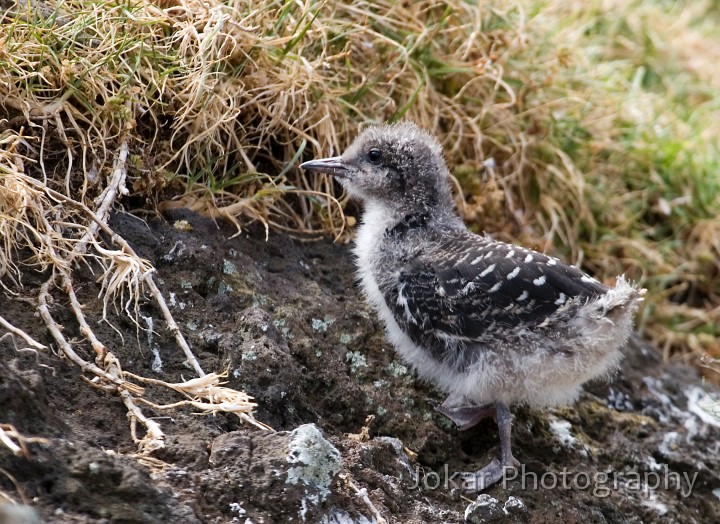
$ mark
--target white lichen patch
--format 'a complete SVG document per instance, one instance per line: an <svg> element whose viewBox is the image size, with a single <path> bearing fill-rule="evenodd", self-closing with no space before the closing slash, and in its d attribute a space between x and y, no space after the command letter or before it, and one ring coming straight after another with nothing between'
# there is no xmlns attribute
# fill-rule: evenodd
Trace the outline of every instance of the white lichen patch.
<svg viewBox="0 0 720 524"><path fill-rule="evenodd" d="M306 509L308 503L315 505L325 500L330 493L330 487L334 478L340 470L342 462L340 452L329 442L325 439L319 429L313 424L305 424L292 431L287 462L294 465L288 469L287 483L295 485L301 484L307 487L303 501L303 505Z"/></svg>
<svg viewBox="0 0 720 524"><path fill-rule="evenodd" d="M701 419L705 423L713 426L720 427L720 402L712 397L705 391L701 388L697 386L693 386L685 392L688 402L688 411Z"/></svg>
<svg viewBox="0 0 720 524"><path fill-rule="evenodd" d="M334 321L334 319L330 317L325 317L324 319L320 319L312 318L311 323L313 330L319 333L323 333L327 332L328 328Z"/></svg>
<svg viewBox="0 0 720 524"><path fill-rule="evenodd" d="M246 510L244 509L240 503L234 503L236 502L229 504L230 508L230 511L234 513L238 513L236 514L241 517L245 515L246 514Z"/></svg>
<svg viewBox="0 0 720 524"><path fill-rule="evenodd" d="M368 367L367 360L365 356L361 353L356 351L348 351L346 354L346 361L349 361L351 373L356 374L361 367Z"/></svg>
<svg viewBox="0 0 720 524"><path fill-rule="evenodd" d="M181 241L177 241L171 250L167 254L163 256L163 260L170 261L180 258L183 256L186 250L184 243Z"/></svg>
<svg viewBox="0 0 720 524"><path fill-rule="evenodd" d="M660 380L650 377L645 377L644 381L650 391L661 403L664 411L657 414L659 422L667 423L671 421L678 423L685 429L685 439L689 444L698 436L704 436L711 427L720 427L720 403L718 399L713 397L700 387L692 386L684 392L687 402L687 407L679 407L669 396L665 391ZM670 454L674 453L673 448L679 447L680 435L674 431L666 434L663 443L660 447L661 453Z"/></svg>
<svg viewBox="0 0 720 524"><path fill-rule="evenodd" d="M507 500L504 505L504 509L506 513L516 513L525 510L525 505L522 500L514 496L510 496Z"/></svg>
<svg viewBox="0 0 720 524"><path fill-rule="evenodd" d="M348 333L341 333L339 340L341 344L347 345L349 344L355 339L359 336L359 333L352 334Z"/></svg>
<svg viewBox="0 0 720 524"><path fill-rule="evenodd" d="M572 426L570 422L566 420L552 417L550 419L550 430L562 446L568 448L575 448L580 446L580 442L572 435L571 430Z"/></svg>
<svg viewBox="0 0 720 524"><path fill-rule="evenodd" d="M161 373L163 370L163 364L159 350L156 346L151 349L153 356L153 360L151 364L151 368L153 372L157 373Z"/></svg>
<svg viewBox="0 0 720 524"><path fill-rule="evenodd" d="M659 500L655 491L646 488L647 497L642 499L641 498L641 503L645 506L652 509L660 516L665 515L668 511L667 505Z"/></svg>
<svg viewBox="0 0 720 524"><path fill-rule="evenodd" d="M396 361L392 361L385 369L389 374L395 377L400 378L408 375L409 371L406 366Z"/></svg>
<svg viewBox="0 0 720 524"><path fill-rule="evenodd" d="M241 358L242 361L253 361L257 360L257 354L254 350L254 345L250 350L246 351L243 351Z"/></svg>
<svg viewBox="0 0 720 524"><path fill-rule="evenodd" d="M177 296L175 293L171 292L169 294L169 298L168 303L171 307L175 308L179 308L180 310L184 310L186 306L186 302L179 301L177 300Z"/></svg>
<svg viewBox="0 0 720 524"><path fill-rule="evenodd" d="M274 325L280 332L283 338L290 340L290 339L294 338L290 328L287 324L286 319L282 318L278 318L273 320Z"/></svg>
<svg viewBox="0 0 720 524"><path fill-rule="evenodd" d="M504 522L506 517L512 514L515 515L526 512L525 504L518 498L511 495L503 505L498 499L486 494L482 494L472 503L466 507L465 514L465 520L470 523L491 522Z"/></svg>
<svg viewBox="0 0 720 524"><path fill-rule="evenodd" d="M223 274L230 275L237 275L238 271L236 265L228 260L224 259L223 262L222 270Z"/></svg>
<svg viewBox="0 0 720 524"><path fill-rule="evenodd" d="M163 370L163 362L158 348L153 341L154 329L153 331L154 323L153 317L141 315L147 326L147 343L153 355L153 359L151 366L152 371L156 373L161 373Z"/></svg>
<svg viewBox="0 0 720 524"><path fill-rule="evenodd" d="M681 439L678 432L673 431L665 434L662 442L659 447L659 450L662 455L666 457L676 454L680 446Z"/></svg>
<svg viewBox="0 0 720 524"><path fill-rule="evenodd" d="M713 495L717 497L720 501L720 488L716 488L712 490Z"/></svg>
<svg viewBox="0 0 720 524"><path fill-rule="evenodd" d="M499 500L487 494L480 494L476 500L466 507L464 517L466 522L484 522L502 519L506 513L504 508L500 504Z"/></svg>
<svg viewBox="0 0 720 524"><path fill-rule="evenodd" d="M553 451L558 452L562 446L562 448L570 449L574 450L582 456L587 458L589 450L588 446L573 435L571 430L573 425L568 421L551 415L549 418L550 420L549 426L556 440L561 445L555 447Z"/></svg>
<svg viewBox="0 0 720 524"><path fill-rule="evenodd" d="M373 440L389 444L393 449L396 455L396 460L408 473L413 480L415 481L416 473L411 464L402 441L397 438L384 436L379 436Z"/></svg>
<svg viewBox="0 0 720 524"><path fill-rule="evenodd" d="M652 455L651 455L647 457L646 461L646 465L647 465L649 470L652 471L660 471L663 469L663 465L659 464L656 460Z"/></svg>
<svg viewBox="0 0 720 524"><path fill-rule="evenodd" d="M218 286L218 294L227 294L232 292L233 290L232 286L226 283L221 281Z"/></svg>
<svg viewBox="0 0 720 524"><path fill-rule="evenodd" d="M669 423L671 420L671 416L676 416L681 415L680 410L675 406L670 398L663 390L662 382L654 377L647 376L643 378L643 380L648 388L649 392L661 403L663 409L658 412L657 417L660 423Z"/></svg>

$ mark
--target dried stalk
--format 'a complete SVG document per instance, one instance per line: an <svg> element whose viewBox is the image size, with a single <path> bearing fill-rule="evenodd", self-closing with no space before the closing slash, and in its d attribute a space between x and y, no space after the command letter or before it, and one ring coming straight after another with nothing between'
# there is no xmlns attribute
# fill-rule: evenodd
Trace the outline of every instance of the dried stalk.
<svg viewBox="0 0 720 524"><path fill-rule="evenodd" d="M128 410L128 416L131 422L131 434L134 441L139 447L142 452L147 452L164 447L165 436L160 427L156 422L145 417L127 388L119 388L118 393ZM97 338L87 322L73 288L71 277L67 274L63 274L63 286L70 299L71 307L80 326L80 332L91 344L96 354L96 361L104 363L108 374L118 380L124 380L122 371L119 361ZM138 439L136 428L138 420L146 427L146 434L142 439Z"/></svg>
<svg viewBox="0 0 720 524"><path fill-rule="evenodd" d="M158 423L146 417L137 405L134 398L128 390L120 389L119 394L128 411L128 416L130 419L131 435L135 443L138 444L140 451L146 453L164 447L165 436ZM123 373L119 361L111 352L106 357L108 373L117 378L123 377ZM146 434L142 439L138 439L136 427L139 420L146 428Z"/></svg>
<svg viewBox="0 0 720 524"><path fill-rule="evenodd" d="M64 355L65 355L83 371L97 376L115 385L119 389L126 389L136 395L142 395L145 390L141 387L117 377L111 375L96 365L88 362L81 358L67 341L62 333L61 327L56 323L51 314L49 309L48 300L50 296L50 287L55 284L57 277L57 273L53 273L52 277L42 284L38 298L39 302L38 310L50 332Z"/></svg>
<svg viewBox="0 0 720 524"><path fill-rule="evenodd" d="M88 340L96 354L96 363L103 363L108 354L107 349L104 344L98 340L91 328L87 322L82 311L82 307L76 296L71 277L68 273L62 272L62 284L64 289L70 300L71 307L74 313L80 327L80 332L86 340Z"/></svg>
<svg viewBox="0 0 720 524"><path fill-rule="evenodd" d="M74 253L83 254L87 251L87 243L94 240L100 227L99 222L106 222L109 211L116 198L118 193L125 195L128 192L125 186L126 170L126 162L129 149L127 139L121 143L118 155L114 165L113 173L105 189L98 198L99 204L95 213L99 220L91 223L73 251Z"/></svg>
<svg viewBox="0 0 720 524"><path fill-rule="evenodd" d="M6 233L13 234L19 229L26 246L35 251L36 259L45 267L51 268L51 277L39 287L38 311L61 353L81 369L81 378L99 389L118 394L127 408L132 437L143 454L164 446L165 437L158 423L145 416L137 401L154 404L141 398L145 391L143 387L127 380L118 359L95 334L84 312L73 285L73 262L97 255L106 272L101 276L103 301L105 305L129 289L130 296L124 310L132 316L129 307L134 298L134 314L138 315L138 299L143 285L148 289L162 312L169 329L200 378L182 384L170 384L160 381L153 382L183 394L190 399L170 406L188 405L207 413L230 412L262 429L272 429L254 419L252 409L256 406L246 394L220 386L220 379L216 374L206 375L184 338L153 278L154 268L137 254L125 240L107 225L107 217L118 196L127 193L125 186L129 148L127 139L121 145L106 186L96 199L97 207L95 212L82 202L50 188L47 183L25 175L21 157L16 155L8 181L15 185L9 195L18 201L10 200L9 209L23 211L4 215L12 226ZM87 361L75 351L51 313L52 290L56 287L67 295L81 334L91 346L95 355L95 363ZM47 348L0 316L0 326L23 339L35 350ZM26 453L22 440L13 441L14 433L1 429L0 442L16 453ZM97 235L102 230L119 249L107 249ZM81 232L77 239L60 232L69 229ZM137 432L138 421L146 428L145 436L139 438ZM90 246L95 253L88 254Z"/></svg>
<svg viewBox="0 0 720 524"><path fill-rule="evenodd" d="M345 477L344 478L348 485L356 494L371 512L375 520L376 524L388 524L386 519L382 516L379 510L375 507L373 503L370 499L367 492L367 488L360 488L353 482L349 478Z"/></svg>
<svg viewBox="0 0 720 524"><path fill-rule="evenodd" d="M40 287L39 312L62 352L85 372L96 375L91 384L102 389L107 389L103 382L113 385L128 410L132 438L143 453L164 447L165 436L158 424L145 416L137 404L138 400L161 410L186 405L207 412L234 412L242 419L262 429L272 429L254 419L251 413L255 405L246 394L220 386L220 378L217 374L206 375L184 338L152 276L153 268L136 254L130 245L106 224L106 217L118 194L123 193L126 174L127 143L123 142L108 185L101 195L97 210L93 211L81 202L64 195L25 175L20 175L25 182L59 202L79 210L92 221L74 248L65 258L59 257L51 244L48 248L53 259L63 264L56 264L52 277ZM97 337L88 323L74 289L70 266L73 258L85 255L89 245L111 262L102 278L105 301L116 294L121 285L129 281L146 285L163 314L169 329L200 378L179 384L156 381L133 375L136 379L170 388L189 396L188 400L166 406L161 406L142 398L145 389L126 380L119 361ZM78 355L64 337L59 326L52 317L49 309L50 289L59 282L70 301L70 306L78 323L81 334L91 345L96 356L97 365L87 362ZM109 250L102 247L96 237L101 229L120 250ZM137 437L137 421L145 425L146 433L142 439ZM138 289L130 294L135 297L136 314ZM50 224L45 222L46 229L51 230Z"/></svg>
<svg viewBox="0 0 720 524"><path fill-rule="evenodd" d="M118 245L123 253L136 260L142 260L125 240L113 230L94 212L82 203L68 197L43 185L39 182L29 177L25 177L29 183L45 191L53 198L65 204L72 206L86 214L98 227L110 237L112 243ZM174 319L165 301L150 272L146 272L142 279L147 285L151 294L162 312L168 328L185 355L187 360L199 376L204 376L205 374Z"/></svg>
<svg viewBox="0 0 720 524"><path fill-rule="evenodd" d="M270 426L256 420L252 415L252 410L257 404L252 402L253 398L245 393L230 388L222 387L221 379L225 377L226 373L220 375L213 373L181 383L169 383L161 380L135 375L129 372L125 374L140 382L169 388L181 393L190 399L170 404L160 405L144 399L140 400L156 409L165 410L186 406L190 406L206 413L212 413L225 412L234 413L243 420L263 430L273 430Z"/></svg>
<svg viewBox="0 0 720 524"><path fill-rule="evenodd" d="M28 345L34 349L41 351L46 351L48 347L36 341L26 333L22 330L16 327L10 323L0 315L0 324L9 332L25 340Z"/></svg>
<svg viewBox="0 0 720 524"><path fill-rule="evenodd" d="M14 476L9 472L3 468L0 468L0 473L9 479L15 488L20 497L22 504L29 505L29 501L25 495L23 490L20 484ZM11 496L4 492L5 491L0 490L0 496L4 497L7 503L15 504L17 503Z"/></svg>
<svg viewBox="0 0 720 524"><path fill-rule="evenodd" d="M0 441L7 447L17 456L22 456L29 459L29 451L26 444L35 443L46 444L50 441L46 439L38 437L27 437L23 435L11 424L0 424Z"/></svg>

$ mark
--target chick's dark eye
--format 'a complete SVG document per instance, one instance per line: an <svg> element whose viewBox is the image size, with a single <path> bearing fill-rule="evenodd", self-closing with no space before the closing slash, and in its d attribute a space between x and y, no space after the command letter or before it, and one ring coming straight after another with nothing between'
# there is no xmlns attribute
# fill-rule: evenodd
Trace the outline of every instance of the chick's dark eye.
<svg viewBox="0 0 720 524"><path fill-rule="evenodd" d="M382 156L381 151L377 148L371 148L367 154L367 158L372 162L374 163L379 162Z"/></svg>

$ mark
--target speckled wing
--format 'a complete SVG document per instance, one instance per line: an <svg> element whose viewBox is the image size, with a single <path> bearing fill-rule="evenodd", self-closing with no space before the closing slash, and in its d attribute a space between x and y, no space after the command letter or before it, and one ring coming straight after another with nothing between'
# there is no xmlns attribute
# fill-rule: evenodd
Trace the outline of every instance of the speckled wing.
<svg viewBox="0 0 720 524"><path fill-rule="evenodd" d="M493 334L519 327L531 328L540 325L560 308L566 308L607 292L608 288L582 271L543 254L468 233L462 233L453 239L442 242L431 252L417 258L401 270L397 284L384 289L385 300L398 322L417 344L430 345L433 339L445 343L453 341L482 341Z"/></svg>

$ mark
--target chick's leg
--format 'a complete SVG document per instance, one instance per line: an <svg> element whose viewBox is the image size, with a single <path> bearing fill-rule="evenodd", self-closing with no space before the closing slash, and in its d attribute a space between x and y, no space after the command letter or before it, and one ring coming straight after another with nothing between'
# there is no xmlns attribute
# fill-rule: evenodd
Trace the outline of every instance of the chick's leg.
<svg viewBox="0 0 720 524"><path fill-rule="evenodd" d="M501 456L500 460L494 459L488 464L473 474L463 475L464 486L466 493L475 493L481 491L503 479L505 474L506 468L513 468L520 463L513 457L511 449L511 438L512 416L508 408L504 403L499 402L495 404L501 449Z"/></svg>

